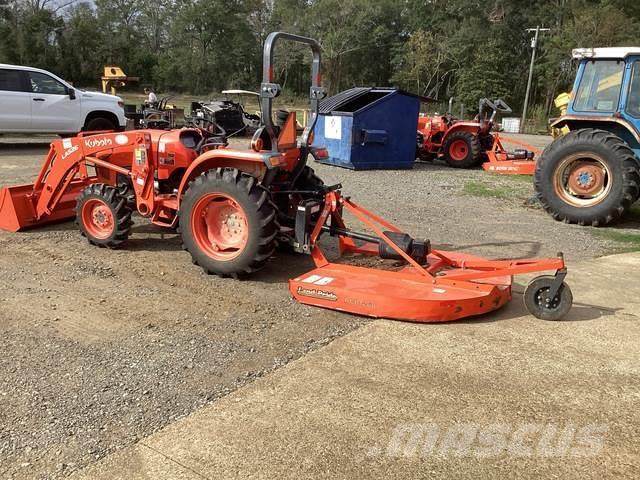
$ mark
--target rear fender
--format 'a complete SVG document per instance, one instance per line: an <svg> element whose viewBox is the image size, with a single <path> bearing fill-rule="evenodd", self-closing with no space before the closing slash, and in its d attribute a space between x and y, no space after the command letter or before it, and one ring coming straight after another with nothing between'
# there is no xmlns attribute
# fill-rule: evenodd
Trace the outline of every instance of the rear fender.
<svg viewBox="0 0 640 480"><path fill-rule="evenodd" d="M635 150L640 149L640 132L629 122L625 118L593 116L564 116L559 118L550 124L551 129L561 129L566 126L571 130L576 130L589 128L592 129L599 129L608 131L618 136L628 143L631 148Z"/></svg>
<svg viewBox="0 0 640 480"><path fill-rule="evenodd" d="M178 201L180 202L191 181L203 173L209 170L219 168L234 168L251 175L262 181L267 171L271 168L281 167L286 165L286 158L282 153L266 152L238 151L227 149L217 149L205 153L196 159L186 171L181 181L178 192ZM276 164L276 156L278 160L278 164Z"/></svg>
<svg viewBox="0 0 640 480"><path fill-rule="evenodd" d="M463 131L470 133L477 136L480 132L480 127L479 123L475 122L456 122L448 129L443 137L442 141L443 145L449 136L456 132Z"/></svg>

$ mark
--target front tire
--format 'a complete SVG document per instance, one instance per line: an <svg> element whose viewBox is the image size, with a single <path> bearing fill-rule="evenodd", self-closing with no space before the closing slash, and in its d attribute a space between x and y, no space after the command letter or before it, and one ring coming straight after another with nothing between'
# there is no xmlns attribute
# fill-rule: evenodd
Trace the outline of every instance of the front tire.
<svg viewBox="0 0 640 480"><path fill-rule="evenodd" d="M444 158L448 165L455 168L462 168L466 169L471 168L479 164L482 160L482 151L480 141L478 136L466 131L457 131L448 136L443 146Z"/></svg>
<svg viewBox="0 0 640 480"><path fill-rule="evenodd" d="M202 174L191 183L182 200L180 209L179 226L185 250L190 252L194 263L202 267L206 273L224 276L243 276L262 269L275 250L279 226L276 216L276 209L267 190L252 176L236 169L226 168L217 168Z"/></svg>
<svg viewBox="0 0 640 480"><path fill-rule="evenodd" d="M534 185L537 196L545 210L556 220L582 225L603 226L622 216L640 196L640 173L638 161L629 146L619 137L607 131L594 129L583 129L571 132L553 141L545 150L537 162L534 179Z"/></svg>
<svg viewBox="0 0 640 480"><path fill-rule="evenodd" d="M76 208L76 222L82 234L91 244L102 247L115 248L125 243L129 236L133 223L131 219L132 211L127 204L127 200L120 195L115 187L104 184L93 184L83 189L77 199Z"/></svg>

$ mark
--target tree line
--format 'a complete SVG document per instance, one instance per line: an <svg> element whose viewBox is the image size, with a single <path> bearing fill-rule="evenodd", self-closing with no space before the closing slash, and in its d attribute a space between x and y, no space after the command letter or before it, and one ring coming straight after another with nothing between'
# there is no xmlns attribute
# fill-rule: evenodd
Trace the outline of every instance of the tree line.
<svg viewBox="0 0 640 480"><path fill-rule="evenodd" d="M0 62L34 66L48 69L79 86L98 88L103 64L119 64L128 75L137 76L160 91L204 95L227 88L256 89L261 77L261 46L269 31L282 30L309 36L319 40L323 48L323 82L332 94L353 86L395 86L442 101L452 96L471 107L482 97L502 97L515 107L521 105L524 96L531 52L531 34L525 30L540 25L552 30L541 35L532 91L532 103L550 113L554 96L570 87L575 66L570 60L571 48L590 46L619 46L637 43L640 23L640 2L634 0L361 0L0 0ZM276 53L278 79L288 93L304 95L308 92L309 54L303 47L286 46Z"/></svg>

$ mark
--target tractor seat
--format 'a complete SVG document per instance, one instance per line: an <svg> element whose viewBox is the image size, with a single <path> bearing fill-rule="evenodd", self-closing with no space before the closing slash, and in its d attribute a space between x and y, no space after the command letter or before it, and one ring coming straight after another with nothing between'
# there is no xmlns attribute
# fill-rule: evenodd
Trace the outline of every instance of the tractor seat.
<svg viewBox="0 0 640 480"><path fill-rule="evenodd" d="M222 148L228 146L228 141L226 136L212 136L207 138L203 143L200 148L200 154L211 150Z"/></svg>

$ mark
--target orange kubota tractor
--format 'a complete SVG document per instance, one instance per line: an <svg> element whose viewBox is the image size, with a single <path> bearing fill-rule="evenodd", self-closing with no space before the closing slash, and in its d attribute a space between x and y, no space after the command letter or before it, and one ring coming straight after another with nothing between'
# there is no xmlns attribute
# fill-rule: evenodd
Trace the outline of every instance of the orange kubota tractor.
<svg viewBox="0 0 640 480"><path fill-rule="evenodd" d="M264 267L279 243L289 245L295 252L311 254L317 268L289 281L289 291L301 303L369 316L427 322L448 321L492 311L510 301L512 275L549 269L556 274L536 278L525 291L525 305L536 317L559 320L570 309L572 301L570 288L563 281L567 272L562 257L542 260L490 261L461 253L432 250L428 241L415 239L341 194L341 185L326 186L306 164L308 155L326 156L326 149L311 147L312 131L318 115L319 101L326 95L320 84L320 46L315 40L279 32L269 34L264 47L263 76L260 93L263 125L255 134L248 150L229 149L225 138L197 128L94 133L54 141L34 184L4 188L0 192L0 229L16 231L52 222L75 218L82 234L94 245L114 248L124 244L131 230L133 211L160 227L177 228L194 261L208 273L235 277L250 274ZM281 91L273 79L273 49L278 40L297 41L312 47L311 121L298 140L296 133L296 117L291 113L281 129L272 122L272 101ZM333 262L323 254L319 241L321 237L337 237L341 254L374 255L393 262L391 269L378 269ZM345 210L367 227L367 233L348 229L342 214Z"/></svg>
<svg viewBox="0 0 640 480"><path fill-rule="evenodd" d="M498 133L494 131L496 114L501 113L511 113L512 109L500 98L494 101L484 98L480 100L478 116L475 121L461 121L454 118L452 114L453 98L450 98L448 113L444 115L422 116L418 118L417 147L417 158L428 161L437 158L442 158L451 167L468 169L482 164L483 170L503 174L521 174L532 175L535 169L534 152L521 148L509 153L504 147ZM531 147L514 140L509 141L531 149Z"/></svg>

